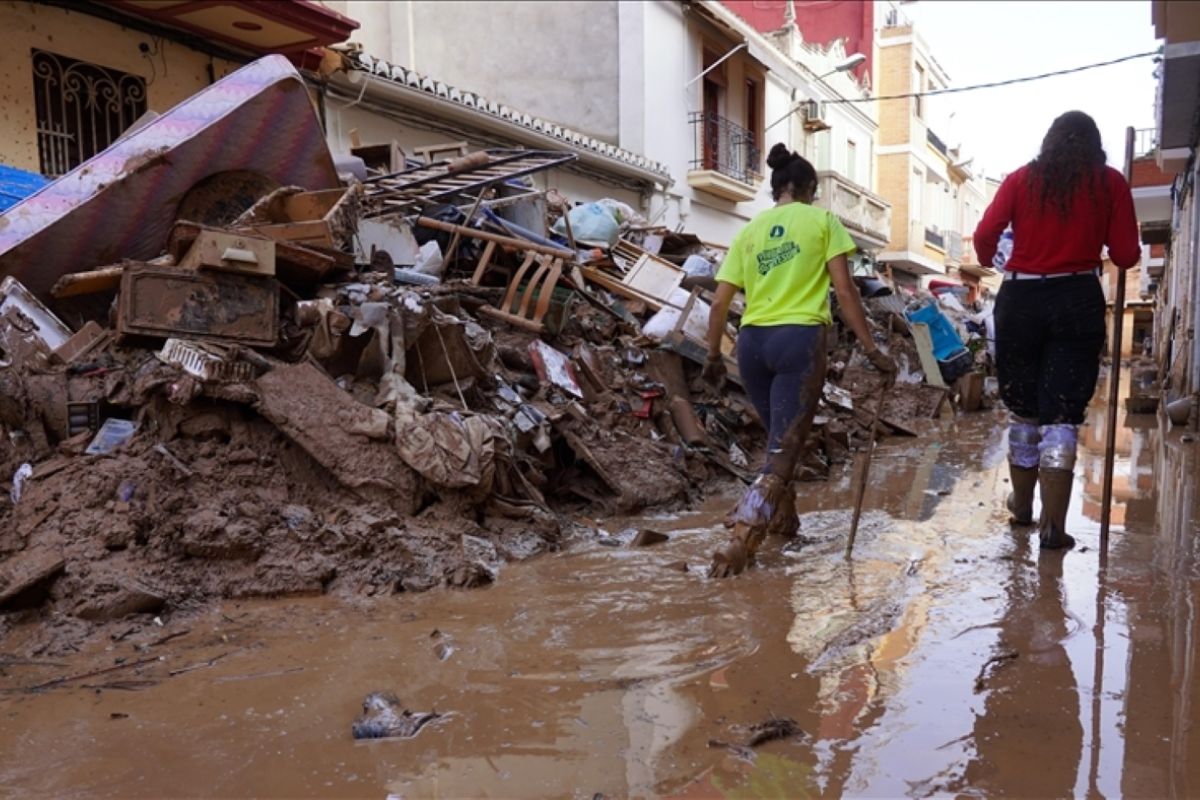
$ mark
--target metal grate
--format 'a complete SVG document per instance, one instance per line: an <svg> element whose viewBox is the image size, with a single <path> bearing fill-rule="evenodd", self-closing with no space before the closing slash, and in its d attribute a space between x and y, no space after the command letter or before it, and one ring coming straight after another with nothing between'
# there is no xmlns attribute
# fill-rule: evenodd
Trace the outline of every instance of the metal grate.
<svg viewBox="0 0 1200 800"><path fill-rule="evenodd" d="M755 135L727 119L711 113L693 112L688 116L694 132L694 156L691 162L691 168L697 170L713 170L746 184L753 184L760 176L759 168L760 154Z"/></svg>
<svg viewBox="0 0 1200 800"><path fill-rule="evenodd" d="M32 55L36 120L41 173L54 178L66 173L109 146L147 110L145 78L40 50L34 49Z"/></svg>

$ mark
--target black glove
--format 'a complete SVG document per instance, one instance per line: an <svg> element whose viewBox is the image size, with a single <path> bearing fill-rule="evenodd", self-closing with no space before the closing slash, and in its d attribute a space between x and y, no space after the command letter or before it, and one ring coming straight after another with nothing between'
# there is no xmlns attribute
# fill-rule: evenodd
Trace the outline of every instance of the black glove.
<svg viewBox="0 0 1200 800"><path fill-rule="evenodd" d="M719 354L714 355L710 354L707 359L702 372L702 379L717 389L721 389L727 374L727 369L723 357Z"/></svg>

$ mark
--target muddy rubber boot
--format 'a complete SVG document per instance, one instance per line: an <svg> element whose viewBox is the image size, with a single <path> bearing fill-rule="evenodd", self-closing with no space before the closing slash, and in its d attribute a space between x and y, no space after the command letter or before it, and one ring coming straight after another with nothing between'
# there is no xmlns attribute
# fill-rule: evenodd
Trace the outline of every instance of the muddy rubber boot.
<svg viewBox="0 0 1200 800"><path fill-rule="evenodd" d="M721 548L713 553L712 560L708 573L709 578L725 578L737 575L744 571L749 564L752 556L750 544L751 532L750 526L740 523L734 525L729 541Z"/></svg>
<svg viewBox="0 0 1200 800"><path fill-rule="evenodd" d="M734 522L729 541L720 549L714 552L708 576L721 578L739 574L753 561L754 555L772 524L780 515L785 506L790 506L794 517L794 492L791 503L787 502L789 487L777 476L768 474L760 476L741 498L731 516Z"/></svg>
<svg viewBox="0 0 1200 800"><path fill-rule="evenodd" d="M1027 468L1019 467L1010 463L1010 476L1012 491L1007 498L1006 505L1011 515L1010 523L1015 525L1028 526L1033 524L1033 506L1034 490L1038 483L1038 477L1039 471L1037 467Z"/></svg>
<svg viewBox="0 0 1200 800"><path fill-rule="evenodd" d="M1073 471L1069 470L1042 468L1039 473L1039 482L1041 493L1042 509L1039 525L1040 548L1051 550L1071 548L1075 543L1075 539L1065 532L1065 523L1074 481Z"/></svg>
<svg viewBox="0 0 1200 800"><path fill-rule="evenodd" d="M788 483L784 494L781 498L767 527L767 534L790 540L797 535L800 525L795 505L795 486Z"/></svg>

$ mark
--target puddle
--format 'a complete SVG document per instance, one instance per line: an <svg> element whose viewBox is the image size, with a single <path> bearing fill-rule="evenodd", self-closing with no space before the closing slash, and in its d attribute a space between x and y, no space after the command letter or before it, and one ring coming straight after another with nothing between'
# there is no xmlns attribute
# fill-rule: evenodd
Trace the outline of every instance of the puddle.
<svg viewBox="0 0 1200 800"><path fill-rule="evenodd" d="M1193 739L1198 565L1195 448L1150 426L1121 428L1116 524L1106 565L1098 553L1098 474L1103 430L1088 429L1069 525L1082 547L1069 555L1040 555L1032 535L1010 531L999 502L1007 491L1004 434L998 417L984 412L945 424L939 439L890 440L878 451L853 561L841 558L848 523L849 471L801 488L802 547L769 544L756 569L725 583L703 578L729 497L690 513L604 521L609 534L643 522L672 538L655 547L632 549L593 544L505 568L494 587L466 592L443 591L350 603L327 598L229 604L189 623L189 632L142 653L121 641L48 664L0 664L0 794L76 797L251 796L278 797L629 797L1119 795L1186 796L1200 790L1200 757ZM351 725L370 691L394 692L405 709L445 714L410 739L352 740ZM790 717L804 732L745 752L708 743L744 741L747 726ZM26 694L11 690L136 659L163 659Z"/></svg>

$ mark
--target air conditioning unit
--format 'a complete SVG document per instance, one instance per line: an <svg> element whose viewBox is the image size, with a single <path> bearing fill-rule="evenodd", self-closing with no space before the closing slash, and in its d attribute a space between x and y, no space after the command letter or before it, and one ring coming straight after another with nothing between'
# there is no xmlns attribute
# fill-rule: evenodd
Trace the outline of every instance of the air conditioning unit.
<svg viewBox="0 0 1200 800"><path fill-rule="evenodd" d="M801 111L804 130L812 132L821 131L829 129L830 127L825 120L825 108L824 104L816 100L808 100L803 105Z"/></svg>

